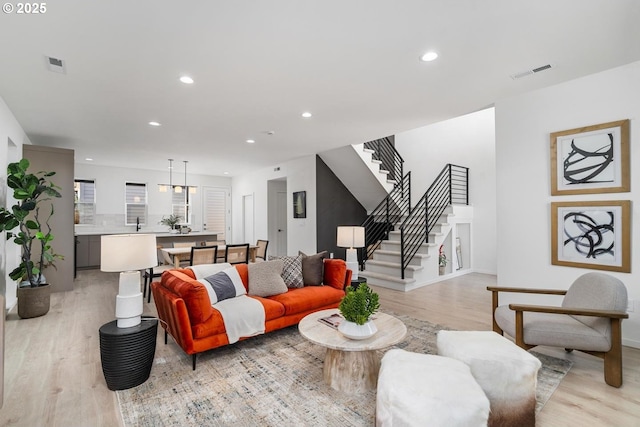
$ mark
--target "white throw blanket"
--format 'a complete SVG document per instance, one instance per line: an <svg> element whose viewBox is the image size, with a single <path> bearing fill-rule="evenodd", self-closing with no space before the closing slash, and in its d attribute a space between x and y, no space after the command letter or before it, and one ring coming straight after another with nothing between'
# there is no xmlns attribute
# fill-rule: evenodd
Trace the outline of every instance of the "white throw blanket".
<svg viewBox="0 0 640 427"><path fill-rule="evenodd" d="M227 299L214 304L213 308L218 310L222 316L230 345L236 342L242 337L248 337L265 333L265 313L263 305L258 301L245 295L241 295L234 298Z"/></svg>
<svg viewBox="0 0 640 427"><path fill-rule="evenodd" d="M245 295L239 295L235 297L219 301L214 297L215 293L211 285L205 278L212 275L233 267L227 263L220 264L210 264L191 266L197 280L204 285L213 301L217 301L211 306L221 313L230 345L236 342L242 337L249 337L265 333L265 321L266 317L263 305L258 301ZM240 277L236 274L235 280L240 282ZM241 282L235 288L242 287ZM242 291L244 294L244 287Z"/></svg>

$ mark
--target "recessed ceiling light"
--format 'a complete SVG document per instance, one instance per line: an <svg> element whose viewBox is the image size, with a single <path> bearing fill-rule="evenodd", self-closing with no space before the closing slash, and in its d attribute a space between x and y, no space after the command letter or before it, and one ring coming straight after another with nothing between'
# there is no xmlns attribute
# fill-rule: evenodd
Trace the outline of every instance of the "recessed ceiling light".
<svg viewBox="0 0 640 427"><path fill-rule="evenodd" d="M222 173L225 175L228 175L229 173L230 172L226 171Z"/></svg>
<svg viewBox="0 0 640 427"><path fill-rule="evenodd" d="M312 114L309 112L303 112L302 115L303 118L308 118L312 117Z"/></svg>
<svg viewBox="0 0 640 427"><path fill-rule="evenodd" d="M420 57L420 60L424 62L429 62L434 60L438 58L438 54L435 52L431 51L424 54Z"/></svg>
<svg viewBox="0 0 640 427"><path fill-rule="evenodd" d="M254 141L256 140L251 139L247 139L247 144L252 144L257 141Z"/></svg>
<svg viewBox="0 0 640 427"><path fill-rule="evenodd" d="M151 126L153 126L157 127L162 125L159 122L155 121L151 121L147 123Z"/></svg>
<svg viewBox="0 0 640 427"><path fill-rule="evenodd" d="M91 158L85 158L86 161L92 161L95 159Z"/></svg>
<svg viewBox="0 0 640 427"><path fill-rule="evenodd" d="M185 75L180 77L180 81L185 84L193 84L194 82L194 80L190 77Z"/></svg>

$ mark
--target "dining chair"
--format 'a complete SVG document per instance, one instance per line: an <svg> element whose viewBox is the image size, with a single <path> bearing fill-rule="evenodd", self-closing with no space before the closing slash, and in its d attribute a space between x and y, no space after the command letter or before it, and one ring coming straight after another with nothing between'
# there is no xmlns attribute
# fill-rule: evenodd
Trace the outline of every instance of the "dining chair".
<svg viewBox="0 0 640 427"><path fill-rule="evenodd" d="M218 245L212 245L210 246L195 246L191 247L190 261L190 265L207 264L211 264L216 263L217 259L217 255Z"/></svg>
<svg viewBox="0 0 640 427"><path fill-rule="evenodd" d="M143 298L147 296L147 302L150 303L151 295L150 285L153 279L157 278L161 276L163 272L174 268L173 262L169 255L165 252L161 250L161 246L157 246L158 254L159 265L152 267L148 269L144 270L143 275L144 282L143 287Z"/></svg>
<svg viewBox="0 0 640 427"><path fill-rule="evenodd" d="M266 257L267 249L269 242L268 240L262 240L258 239L257 241L256 260L261 259L262 261L266 261Z"/></svg>
<svg viewBox="0 0 640 427"><path fill-rule="evenodd" d="M219 247L227 245L226 244L226 240L216 240L212 241L206 241L205 243L207 246L211 246L215 245ZM218 252L217 258L217 262L220 263L225 262L225 257L224 252L221 248Z"/></svg>
<svg viewBox="0 0 640 427"><path fill-rule="evenodd" d="M243 244L230 244L226 245L225 262L232 264L239 264L243 263L248 264L249 260L249 251L250 243L245 243Z"/></svg>
<svg viewBox="0 0 640 427"><path fill-rule="evenodd" d="M195 241L190 241L188 242L173 242L173 247L176 248L184 248L197 246ZM186 266L190 265L190 259L182 259L180 263L180 266Z"/></svg>

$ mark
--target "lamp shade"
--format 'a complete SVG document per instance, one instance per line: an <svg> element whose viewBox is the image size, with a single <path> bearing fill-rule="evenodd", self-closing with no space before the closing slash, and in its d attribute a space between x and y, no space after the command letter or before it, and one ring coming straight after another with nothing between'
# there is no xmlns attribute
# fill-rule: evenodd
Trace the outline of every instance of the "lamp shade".
<svg viewBox="0 0 640 427"><path fill-rule="evenodd" d="M105 235L101 236L101 271L108 272L117 272L141 270L149 268L158 265L156 236L153 234L123 234L121 235Z"/></svg>
<svg viewBox="0 0 640 427"><path fill-rule="evenodd" d="M339 226L337 230L337 247L355 248L364 247L365 243L365 228L358 226Z"/></svg>

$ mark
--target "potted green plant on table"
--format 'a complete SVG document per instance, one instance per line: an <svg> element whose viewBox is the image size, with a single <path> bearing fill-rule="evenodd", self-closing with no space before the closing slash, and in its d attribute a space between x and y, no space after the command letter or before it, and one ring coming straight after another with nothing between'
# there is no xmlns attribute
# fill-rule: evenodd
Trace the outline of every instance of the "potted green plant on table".
<svg viewBox="0 0 640 427"><path fill-rule="evenodd" d="M175 226L183 219L180 215L172 214L167 217L162 216L164 217L160 220L160 224L168 226L170 229L170 233L178 233L178 232Z"/></svg>
<svg viewBox="0 0 640 427"><path fill-rule="evenodd" d="M10 210L0 207L0 231L5 230L8 238L21 247L21 262L9 275L11 279L19 281L17 290L18 302L18 315L22 318L38 317L48 313L50 305L50 286L43 274L44 269L49 266L55 267L55 261L64 257L55 253L51 245L54 236L51 231L50 220L54 213L53 203L50 207L41 205L52 198L61 198L59 188L49 179L55 172L39 172L32 174L27 171L30 164L26 158L18 162L9 164L7 168L7 186L13 190L13 198L17 201ZM41 208L47 209L41 213Z"/></svg>
<svg viewBox="0 0 640 427"><path fill-rule="evenodd" d="M370 318L379 308L379 297L366 283L362 283L356 288L349 286L346 290L346 294L339 305L339 309L345 321L341 322L338 329L342 334L348 338L355 339L365 339L370 337L376 333L377 329L374 322Z"/></svg>

